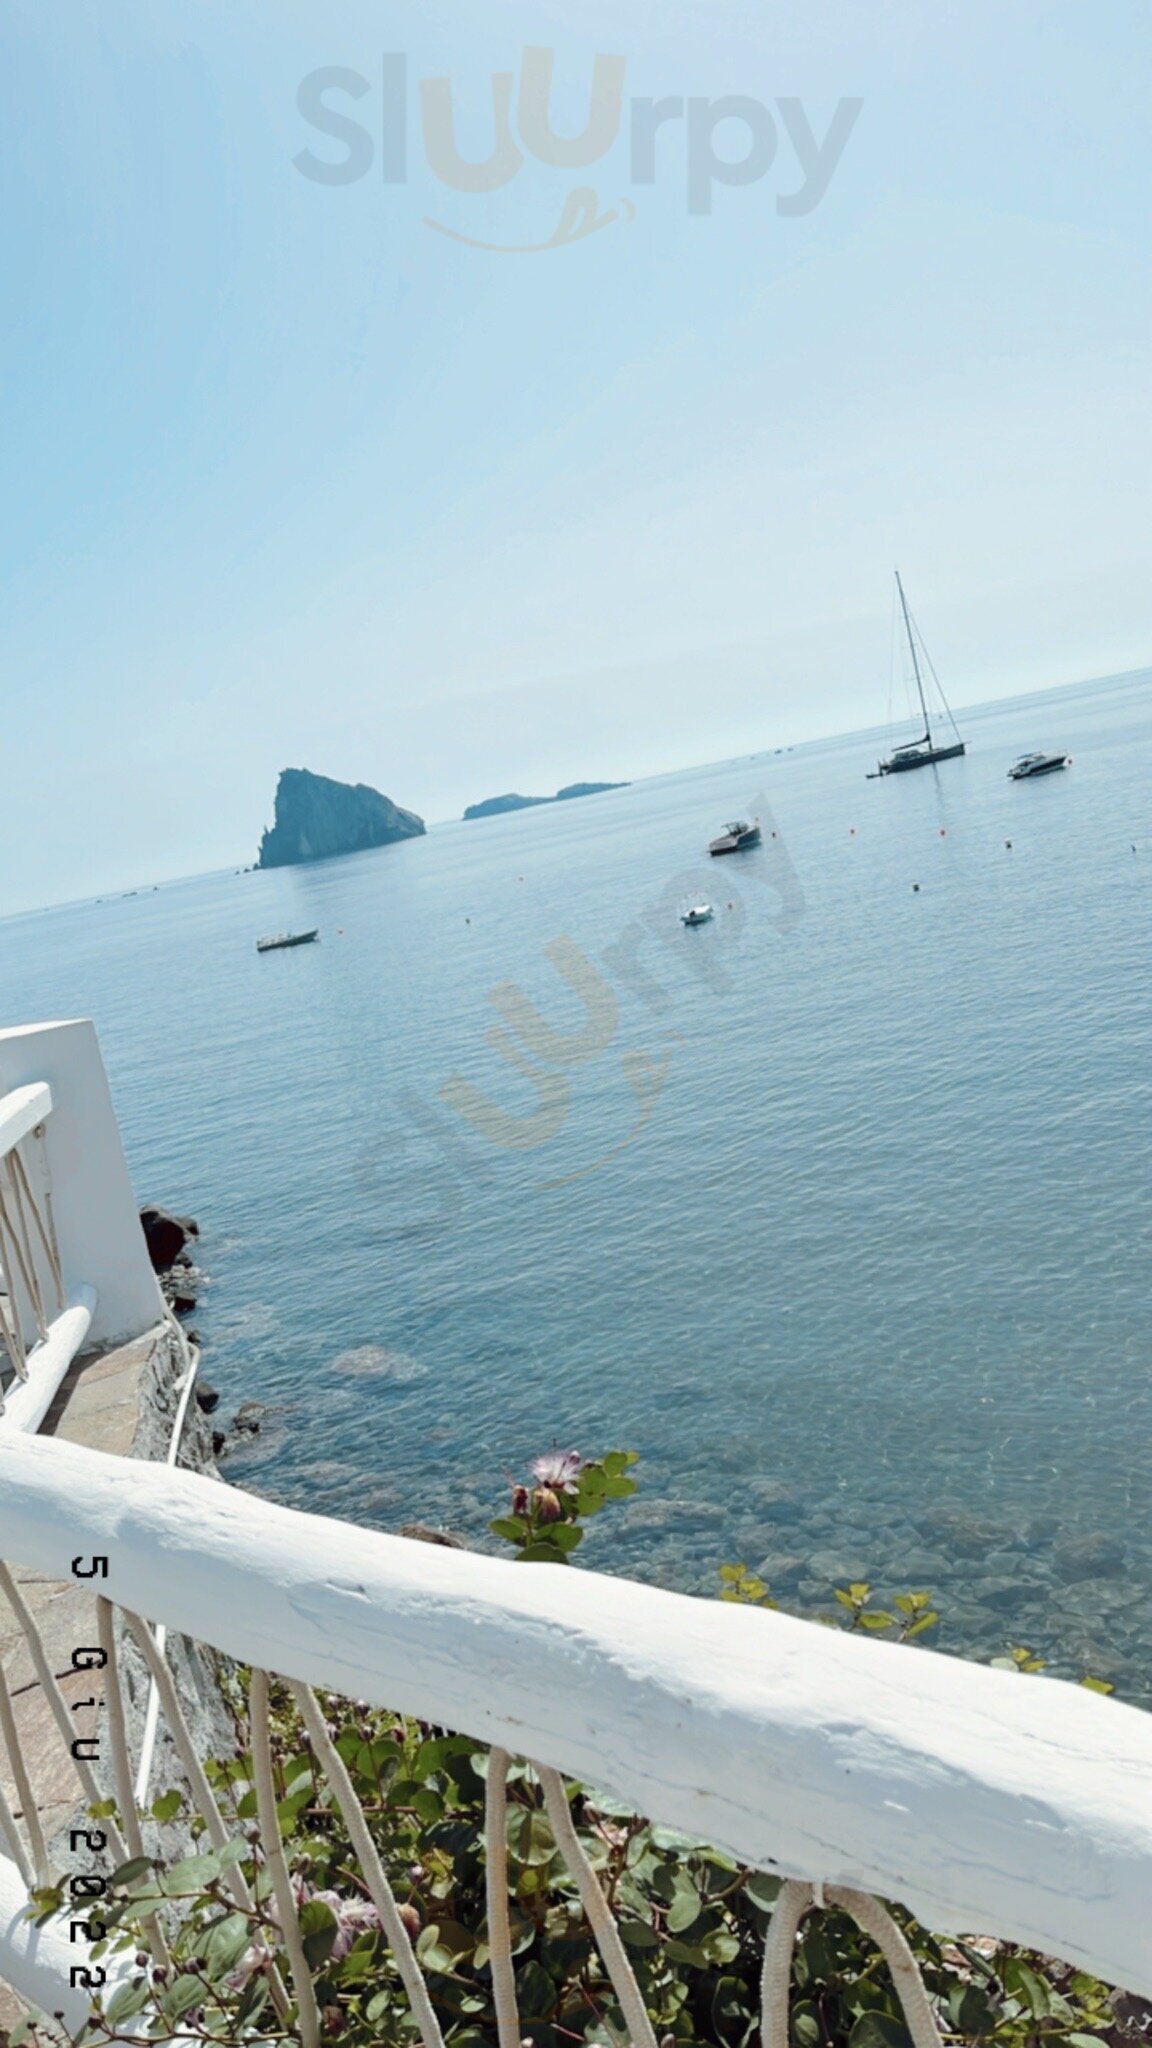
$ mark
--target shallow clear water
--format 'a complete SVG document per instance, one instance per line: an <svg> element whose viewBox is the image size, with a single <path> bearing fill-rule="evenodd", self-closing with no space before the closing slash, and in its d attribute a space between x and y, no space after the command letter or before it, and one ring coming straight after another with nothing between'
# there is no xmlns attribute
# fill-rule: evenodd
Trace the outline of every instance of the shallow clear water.
<svg viewBox="0 0 1152 2048"><path fill-rule="evenodd" d="M226 1407L255 1396L275 1412L229 1476L296 1504L380 1523L442 1519L474 1536L503 1505L505 1477L550 1443L641 1451L639 1498L588 1541L587 1559L692 1590L713 1591L722 1560L760 1565L784 1604L820 1609L836 1579L932 1588L943 1613L941 1645L984 1656L1025 1641L1072 1675L1091 1668L1152 1699L1152 1417L1148 1333L1152 1064L1149 1060L1152 704L1147 676L968 713L968 758L908 777L868 782L876 739L839 740L661 779L584 801L434 831L409 845L286 873L212 877L0 925L0 969L8 1020L90 1013L98 1023L139 1195L198 1215L210 1285L195 1318ZM516 1002L503 983L535 1005L552 1059L544 1094L488 1041ZM779 836L756 855L709 863L702 850L727 817L754 809ZM1072 772L1017 786L1004 778L1015 754L1040 745L1070 749ZM258 934L320 924L320 946L258 958ZM712 925L684 932L676 910L699 887L717 907ZM545 950L565 935L583 957L564 955L594 1015Z"/></svg>

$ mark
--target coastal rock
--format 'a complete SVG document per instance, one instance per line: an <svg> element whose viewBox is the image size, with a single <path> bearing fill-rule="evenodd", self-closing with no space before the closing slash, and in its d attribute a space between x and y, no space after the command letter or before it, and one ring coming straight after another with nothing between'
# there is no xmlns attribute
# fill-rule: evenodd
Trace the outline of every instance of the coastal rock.
<svg viewBox="0 0 1152 2048"><path fill-rule="evenodd" d="M146 1207L140 1211L140 1220L153 1270L158 1273L169 1271L183 1252L190 1238L199 1234L197 1225L193 1219L178 1217L158 1207Z"/></svg>
<svg viewBox="0 0 1152 2048"><path fill-rule="evenodd" d="M220 1395L217 1388L205 1379L199 1378L196 1383L195 1394L196 1403L202 1413L207 1414L213 1413L219 1405Z"/></svg>
<svg viewBox="0 0 1152 2048"><path fill-rule="evenodd" d="M630 786L626 783L575 783L564 787L551 797L526 796L513 792L488 799L467 807L463 815L466 821L578 798Z"/></svg>
<svg viewBox="0 0 1152 2048"><path fill-rule="evenodd" d="M264 1405L252 1399L243 1403L235 1415L232 1426L235 1433L253 1435L258 1434L267 1411Z"/></svg>
<svg viewBox="0 0 1152 2048"><path fill-rule="evenodd" d="M282 867L375 848L425 834L424 821L366 784L349 785L300 769L286 769L280 774L275 801L275 824L263 834L257 865L262 869Z"/></svg>
<svg viewBox="0 0 1152 2048"><path fill-rule="evenodd" d="M444 1529L437 1529L421 1523L412 1523L403 1526L398 1532L401 1537L437 1546L462 1550L467 1547L462 1540Z"/></svg>

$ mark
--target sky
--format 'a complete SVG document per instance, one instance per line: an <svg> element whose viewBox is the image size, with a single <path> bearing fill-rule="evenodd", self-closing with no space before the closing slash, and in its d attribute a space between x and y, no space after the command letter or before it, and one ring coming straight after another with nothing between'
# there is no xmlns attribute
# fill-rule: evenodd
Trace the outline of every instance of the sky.
<svg viewBox="0 0 1152 2048"><path fill-rule="evenodd" d="M379 4L235 0L7 0L0 26L3 433L0 437L0 913L253 859L284 765L367 782L434 822L509 788L543 794L572 779L626 779L884 721L890 701L891 572L898 563L950 700L963 705L1152 662L1149 147L1151 16L1146 0L752 0ZM652 136L652 101L675 108Z"/></svg>

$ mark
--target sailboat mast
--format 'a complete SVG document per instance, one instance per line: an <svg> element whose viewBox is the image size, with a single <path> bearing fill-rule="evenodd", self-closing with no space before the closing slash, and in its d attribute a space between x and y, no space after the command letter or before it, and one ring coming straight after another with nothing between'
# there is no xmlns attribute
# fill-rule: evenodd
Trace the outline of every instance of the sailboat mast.
<svg viewBox="0 0 1152 2048"><path fill-rule="evenodd" d="M914 672L925 725L925 735L927 742L931 744L931 731L921 673L909 611L899 570L895 574L906 631L913 664Z"/></svg>

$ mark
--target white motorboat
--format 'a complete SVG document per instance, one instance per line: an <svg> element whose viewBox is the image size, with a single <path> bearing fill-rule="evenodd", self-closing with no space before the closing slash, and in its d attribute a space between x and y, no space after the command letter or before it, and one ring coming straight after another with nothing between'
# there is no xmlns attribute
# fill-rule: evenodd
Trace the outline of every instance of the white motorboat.
<svg viewBox="0 0 1152 2048"><path fill-rule="evenodd" d="M699 902L689 906L680 913L682 924L687 927L695 927L706 923L711 920L714 914L712 906L707 903Z"/></svg>
<svg viewBox="0 0 1152 2048"><path fill-rule="evenodd" d="M1032 753L1020 757L1008 771L1009 779L1017 780L1026 779L1064 769L1068 765L1069 757L1063 754L1052 754Z"/></svg>

